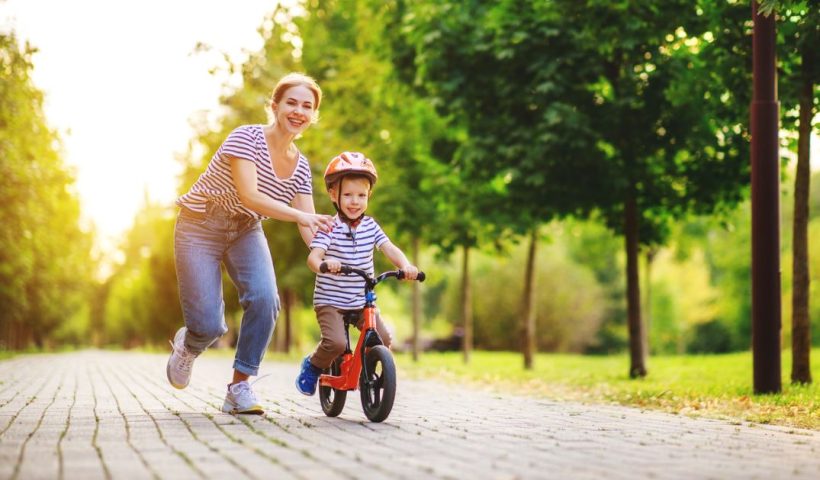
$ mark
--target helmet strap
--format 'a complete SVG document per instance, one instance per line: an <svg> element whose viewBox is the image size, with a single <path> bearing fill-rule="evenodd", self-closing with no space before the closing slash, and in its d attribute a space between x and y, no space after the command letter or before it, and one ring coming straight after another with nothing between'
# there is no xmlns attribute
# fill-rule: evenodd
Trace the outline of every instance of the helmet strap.
<svg viewBox="0 0 820 480"><path fill-rule="evenodd" d="M365 214L363 212L357 219L352 219L345 215L338 205L337 202L333 202L333 205L336 210L338 216L340 220L349 225L350 228L355 228L358 226Z"/></svg>

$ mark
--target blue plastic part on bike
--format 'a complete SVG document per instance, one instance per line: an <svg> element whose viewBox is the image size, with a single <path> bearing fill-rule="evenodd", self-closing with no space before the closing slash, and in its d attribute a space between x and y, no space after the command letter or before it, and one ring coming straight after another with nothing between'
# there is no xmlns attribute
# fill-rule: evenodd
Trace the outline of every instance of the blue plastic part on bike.
<svg viewBox="0 0 820 480"><path fill-rule="evenodd" d="M375 302L376 298L377 298L375 292L371 292L366 292L365 297L366 302L370 303Z"/></svg>

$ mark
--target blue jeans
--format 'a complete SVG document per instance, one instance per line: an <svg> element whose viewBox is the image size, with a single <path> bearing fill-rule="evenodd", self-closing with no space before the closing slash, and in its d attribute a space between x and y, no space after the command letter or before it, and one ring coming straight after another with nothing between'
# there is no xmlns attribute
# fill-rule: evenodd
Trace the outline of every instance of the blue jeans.
<svg viewBox="0 0 820 480"><path fill-rule="evenodd" d="M233 215L215 204L208 204L207 213L203 214L182 207L175 225L175 260L180 299L187 332L185 340L186 349L200 354L228 330L224 317L221 264L225 265L231 279L237 288L243 312L234 364L234 369L249 375L257 375L259 366L270 341L280 307L272 258L260 221L244 215Z"/></svg>

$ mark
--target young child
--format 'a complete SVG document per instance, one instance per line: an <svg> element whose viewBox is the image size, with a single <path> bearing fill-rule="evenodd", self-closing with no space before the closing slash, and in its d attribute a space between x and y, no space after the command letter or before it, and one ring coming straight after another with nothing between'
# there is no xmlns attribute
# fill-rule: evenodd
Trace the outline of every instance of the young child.
<svg viewBox="0 0 820 480"><path fill-rule="evenodd" d="M415 280L419 269L410 263L403 252L391 242L373 218L365 215L372 189L378 178L374 164L360 152L344 152L329 162L324 175L325 184L337 213L331 233L318 231L310 244L311 251L307 261L309 268L317 274L314 292L314 307L321 332L321 340L314 352L304 358L296 384L300 393L310 396L315 393L319 375L346 349L346 339L343 318L341 310L360 310L365 306L364 289L364 280L358 276L337 275L343 264L374 273L373 249L380 249L393 264L404 272L406 280ZM384 344L389 347L393 338L377 312L376 319L376 329ZM325 275L319 271L322 261L326 263L329 271Z"/></svg>

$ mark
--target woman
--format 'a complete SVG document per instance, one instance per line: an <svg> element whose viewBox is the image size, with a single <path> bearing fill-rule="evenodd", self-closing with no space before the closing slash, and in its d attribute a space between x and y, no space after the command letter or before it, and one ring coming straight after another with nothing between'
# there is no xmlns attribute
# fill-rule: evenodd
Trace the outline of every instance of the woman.
<svg viewBox="0 0 820 480"><path fill-rule="evenodd" d="M175 261L185 326L178 330L172 343L173 350L167 365L167 376L172 386L182 389L189 384L194 359L227 331L224 316L220 264L224 264L239 293L243 314L235 358L233 378L229 385L222 411L229 413L264 413L247 379L256 374L271 337L279 309L275 274L271 255L260 222L267 217L296 223L306 244L318 230L329 231L334 223L331 216L315 214L312 192L312 179L309 163L292 142L318 119L321 91L315 80L305 75L292 73L282 78L274 88L270 105L274 118L268 125L243 125L231 132L212 158L206 170L188 192L177 200L180 210L175 229Z"/></svg>

